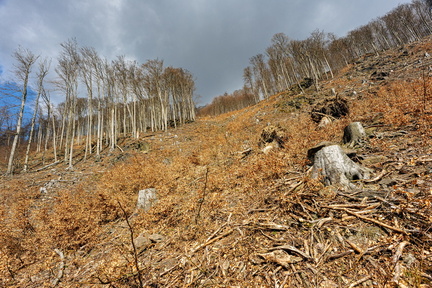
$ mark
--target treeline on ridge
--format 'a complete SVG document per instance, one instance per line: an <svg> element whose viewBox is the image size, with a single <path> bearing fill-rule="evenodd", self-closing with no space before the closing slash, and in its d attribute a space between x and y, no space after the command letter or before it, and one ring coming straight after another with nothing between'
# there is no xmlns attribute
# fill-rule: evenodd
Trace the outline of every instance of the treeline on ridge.
<svg viewBox="0 0 432 288"><path fill-rule="evenodd" d="M334 73L364 55L370 53L377 53L415 41L432 34L432 17L431 12L432 0L415 0L411 3L402 4L383 16L371 21L367 24L349 32L345 37L338 38L334 34L316 30L305 40L293 40L283 33L277 33L272 37L271 44L266 50L264 54L259 54L250 58L250 66L246 67L243 74L244 83L243 88L231 94L226 93L217 97L209 104L197 110L199 116L216 115L243 108L256 103L262 99L266 99L270 96L289 89L293 85L297 85L304 78L314 79L316 88L318 88L318 80L332 78ZM245 98L246 95L255 95ZM299 84L299 89L303 88Z"/></svg>

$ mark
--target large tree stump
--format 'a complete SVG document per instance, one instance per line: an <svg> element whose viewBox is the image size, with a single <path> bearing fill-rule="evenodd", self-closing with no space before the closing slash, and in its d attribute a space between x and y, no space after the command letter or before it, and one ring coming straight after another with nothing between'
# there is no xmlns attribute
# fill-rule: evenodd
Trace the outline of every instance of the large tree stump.
<svg viewBox="0 0 432 288"><path fill-rule="evenodd" d="M367 169L354 162L347 156L339 145L333 145L324 147L315 154L312 172L312 178L322 178L323 183L326 185L340 185L345 188L355 188L355 185L351 181L369 178L369 173Z"/></svg>

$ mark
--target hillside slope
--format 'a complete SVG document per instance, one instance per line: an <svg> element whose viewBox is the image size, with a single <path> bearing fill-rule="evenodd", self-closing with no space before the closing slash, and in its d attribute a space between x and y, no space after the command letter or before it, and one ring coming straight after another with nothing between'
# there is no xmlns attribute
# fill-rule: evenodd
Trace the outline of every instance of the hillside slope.
<svg viewBox="0 0 432 288"><path fill-rule="evenodd" d="M166 133L160 132L147 135L136 141L124 139L118 150L105 154L101 162L88 160L77 163L74 171L67 171L62 163L34 172L1 178L1 215L3 222L0 232L0 285L6 287L329 287L428 287L432 284L432 129L432 57L432 39L427 40L378 55L368 55L342 71L333 79L321 82L319 92L310 86L303 95L294 88L245 109L213 118L204 118ZM370 135L364 144L355 148L355 160L372 171L371 181L357 181L357 189L347 190L338 187L325 187L317 180L310 178L310 163L307 158L307 150L322 141L341 142L344 127L355 120L361 122ZM321 128L311 118L311 110L333 96L334 91L349 104L349 114ZM276 126L282 134L283 147L263 153L260 139L263 128ZM147 188L157 188L158 200L148 212L135 209L138 191ZM149 153L138 151L144 141L151 145Z"/></svg>

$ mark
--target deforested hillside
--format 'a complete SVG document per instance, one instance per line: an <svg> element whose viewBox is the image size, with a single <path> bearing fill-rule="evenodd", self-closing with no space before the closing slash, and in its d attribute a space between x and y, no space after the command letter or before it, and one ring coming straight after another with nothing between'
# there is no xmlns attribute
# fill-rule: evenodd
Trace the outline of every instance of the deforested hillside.
<svg viewBox="0 0 432 288"><path fill-rule="evenodd" d="M432 38L428 38L385 52L364 56L342 70L332 79L302 86L296 85L255 105L215 117L206 117L165 132L146 133L133 140L126 138L118 139L116 149L101 155L99 160L87 159L75 164L73 169L66 170L68 163L59 163L24 174L1 178L0 282L3 287L401 287L430 287L432 283L432 129ZM329 183L330 176L321 173L325 168L316 169L315 162L323 148L340 145L344 157L367 172L368 176L352 177L345 183ZM344 129L352 122L360 122L365 133L344 144ZM155 191L157 200L140 207L137 203L139 190ZM85 147L76 147L77 153L85 153Z"/></svg>

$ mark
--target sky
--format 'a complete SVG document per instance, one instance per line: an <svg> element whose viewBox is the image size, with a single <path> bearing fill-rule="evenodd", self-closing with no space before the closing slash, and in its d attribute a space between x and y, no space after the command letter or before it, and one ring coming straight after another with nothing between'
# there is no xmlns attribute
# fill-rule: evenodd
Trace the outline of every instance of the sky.
<svg viewBox="0 0 432 288"><path fill-rule="evenodd" d="M42 57L52 58L52 68L48 78L55 79L55 67L61 44L75 37L79 46L94 47L99 55L111 60L121 55L141 63L154 59L164 60L165 66L181 67L190 71L195 78L196 94L200 96L199 105L209 104L214 97L242 88L243 84L243 69L248 66L250 57L265 52L274 34L283 32L291 39L304 40L316 29L334 33L339 37L345 36L347 32L361 26L378 17L382 16L400 4L412 2L407 0L229 0L0 0L0 81L13 80L14 61L12 54L20 46Z"/></svg>

